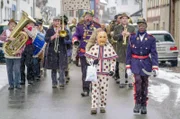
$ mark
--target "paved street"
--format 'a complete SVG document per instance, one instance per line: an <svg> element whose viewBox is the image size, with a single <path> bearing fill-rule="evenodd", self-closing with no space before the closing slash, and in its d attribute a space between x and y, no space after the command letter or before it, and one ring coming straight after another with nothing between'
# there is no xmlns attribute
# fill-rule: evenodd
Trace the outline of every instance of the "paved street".
<svg viewBox="0 0 180 119"><path fill-rule="evenodd" d="M132 110L134 105L133 98L133 91L127 88L123 89L120 89L113 79L110 81L110 85L108 97L107 114L102 114L98 113L95 117L90 114L90 97L83 98L80 96L81 88L81 78L80 68L73 66L71 68L71 80L69 84L63 89L51 89L51 82L50 73L48 70L48 76L44 79L42 81L38 82L33 86L26 86L21 90L8 91L7 86L3 88L0 92L0 119L57 119L55 118L64 119L124 119L179 119L180 115L180 83L174 83L170 81L162 79L155 79L153 78L150 80L149 95L148 114L146 115L133 114Z"/></svg>

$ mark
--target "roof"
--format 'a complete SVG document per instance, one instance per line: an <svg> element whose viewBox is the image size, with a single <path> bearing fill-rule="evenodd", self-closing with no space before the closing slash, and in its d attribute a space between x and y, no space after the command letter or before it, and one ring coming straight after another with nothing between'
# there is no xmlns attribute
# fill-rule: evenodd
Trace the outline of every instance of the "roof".
<svg viewBox="0 0 180 119"><path fill-rule="evenodd" d="M137 16L141 16L142 14L143 9L141 9L139 10L134 13L130 15L130 17Z"/></svg>
<svg viewBox="0 0 180 119"><path fill-rule="evenodd" d="M100 3L107 4L109 4L104 0L100 0Z"/></svg>
<svg viewBox="0 0 180 119"><path fill-rule="evenodd" d="M147 33L152 34L171 34L167 31L163 30L153 30L151 31L147 31Z"/></svg>

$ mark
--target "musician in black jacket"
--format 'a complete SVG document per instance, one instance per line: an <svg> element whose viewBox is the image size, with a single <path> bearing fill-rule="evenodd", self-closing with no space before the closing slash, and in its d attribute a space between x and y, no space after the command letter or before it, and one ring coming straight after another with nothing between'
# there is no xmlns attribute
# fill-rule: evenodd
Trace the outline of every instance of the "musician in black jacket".
<svg viewBox="0 0 180 119"><path fill-rule="evenodd" d="M66 45L69 44L71 44L70 34L66 28L65 25L68 21L67 17L65 16L63 16L64 18L64 27L67 34L67 36L63 37L62 38L59 34L62 29L63 25L63 21L62 16L61 17L56 17L53 19L53 23L52 27L49 28L46 33L45 40L47 44L45 52L45 56L44 67L48 69L51 69L52 87L53 88L57 88L58 84L58 80L59 82L59 86L60 88L64 88L65 84L64 75L65 77L65 70L67 67L67 49ZM59 73L59 77L57 80L57 71Z"/></svg>

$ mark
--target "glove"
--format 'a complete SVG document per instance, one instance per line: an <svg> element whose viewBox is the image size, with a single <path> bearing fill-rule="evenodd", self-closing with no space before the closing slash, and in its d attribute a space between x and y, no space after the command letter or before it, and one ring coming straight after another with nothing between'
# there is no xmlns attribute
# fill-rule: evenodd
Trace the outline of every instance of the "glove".
<svg viewBox="0 0 180 119"><path fill-rule="evenodd" d="M93 65L97 65L99 61L97 58L95 61L94 59Z"/></svg>
<svg viewBox="0 0 180 119"><path fill-rule="evenodd" d="M114 72L110 71L109 74L109 76L113 76Z"/></svg>
<svg viewBox="0 0 180 119"><path fill-rule="evenodd" d="M76 46L79 46L81 44L79 43L81 42L78 41L74 42L75 47Z"/></svg>
<svg viewBox="0 0 180 119"><path fill-rule="evenodd" d="M128 76L129 76L133 75L132 71L130 70L132 69L127 69L127 71L126 71Z"/></svg>
<svg viewBox="0 0 180 119"><path fill-rule="evenodd" d="M153 69L153 71L151 71L155 74L153 75L154 77L158 76L159 72L157 69Z"/></svg>

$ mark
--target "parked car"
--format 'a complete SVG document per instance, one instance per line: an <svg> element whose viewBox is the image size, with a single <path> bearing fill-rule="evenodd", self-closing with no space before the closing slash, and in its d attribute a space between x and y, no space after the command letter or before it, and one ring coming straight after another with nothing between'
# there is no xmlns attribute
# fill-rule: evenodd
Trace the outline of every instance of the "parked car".
<svg viewBox="0 0 180 119"><path fill-rule="evenodd" d="M0 63L5 63L5 59L3 49L3 43L5 42L0 41ZM8 28L7 23L8 25L8 21L6 21L0 24L0 34L2 34L2 32Z"/></svg>
<svg viewBox="0 0 180 119"><path fill-rule="evenodd" d="M149 34L153 35L156 39L156 45L158 54L158 58L159 62L163 63L167 62L166 61L171 63L171 67L172 65L173 67L178 65L178 52L179 52L174 39L170 33L166 31L148 31Z"/></svg>

